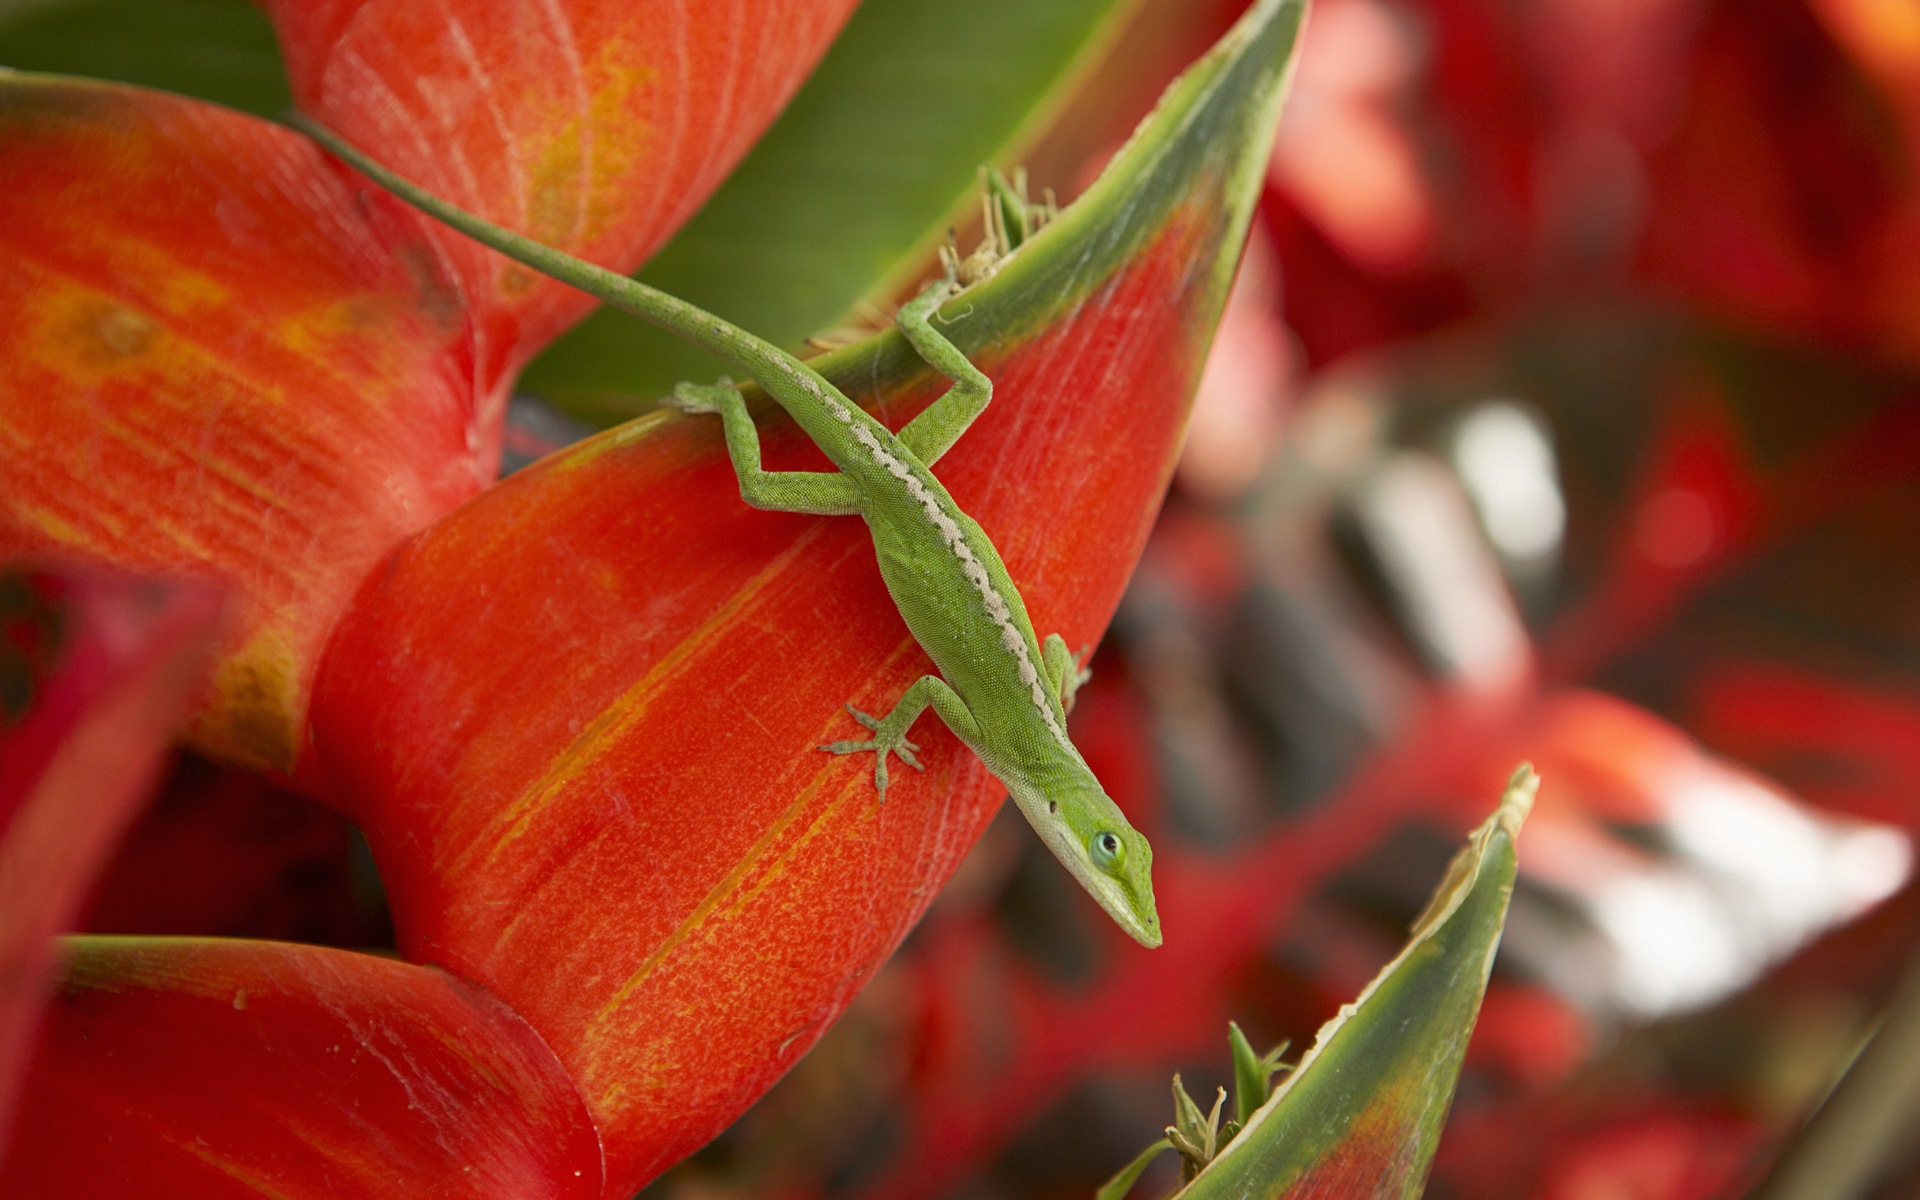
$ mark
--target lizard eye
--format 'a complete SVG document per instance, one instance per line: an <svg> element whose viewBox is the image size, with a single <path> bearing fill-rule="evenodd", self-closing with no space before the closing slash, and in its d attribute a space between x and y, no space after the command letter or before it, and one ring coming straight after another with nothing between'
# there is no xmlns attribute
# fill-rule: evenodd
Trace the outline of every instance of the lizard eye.
<svg viewBox="0 0 1920 1200"><path fill-rule="evenodd" d="M1090 855L1096 865L1109 870L1118 865L1123 855L1124 844L1116 834L1110 831L1102 831L1092 838L1090 844Z"/></svg>

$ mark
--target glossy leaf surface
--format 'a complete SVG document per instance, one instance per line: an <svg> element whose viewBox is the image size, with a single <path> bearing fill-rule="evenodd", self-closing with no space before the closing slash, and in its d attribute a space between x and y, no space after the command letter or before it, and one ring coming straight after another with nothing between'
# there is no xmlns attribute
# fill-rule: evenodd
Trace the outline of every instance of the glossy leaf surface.
<svg viewBox="0 0 1920 1200"><path fill-rule="evenodd" d="M53 969L49 940L73 920L97 871L145 797L165 751L203 678L221 607L217 591L198 585L15 570L0 576L0 1156L21 1071Z"/></svg>
<svg viewBox="0 0 1920 1200"><path fill-rule="evenodd" d="M437 970L344 951L268 941L70 938L68 964L32 1065L12 1158L0 1175L5 1194L52 1198L127 1195L174 1197L386 1198L395 1196L592 1198L600 1194L598 1147L591 1124L559 1065L528 1027L496 1001Z"/></svg>
<svg viewBox="0 0 1920 1200"><path fill-rule="evenodd" d="M568 1065L607 1139L610 1189L632 1188L719 1130L807 1048L910 927L1004 795L941 727L921 725L927 773L898 779L884 806L874 804L871 767L813 750L845 731L844 701L881 710L927 665L886 596L860 523L747 510L710 422L653 418L605 434L520 473L411 542L364 589L330 652L315 708L316 740L367 829L389 888L403 950L479 981L522 1012ZM1267 3L1175 89L1154 121L1088 196L992 278L951 304L949 335L995 379L998 398L940 465L942 480L996 540L1040 627L1085 646L1109 616L1165 485L1196 371L1229 280L1288 72L1301 5ZM931 398L935 380L891 334L819 361L827 375L896 423ZM788 423L768 417L763 432L771 466L821 465Z"/></svg>
<svg viewBox="0 0 1920 1200"><path fill-rule="evenodd" d="M1322 1029L1314 1046L1230 1145L1178 1195L1187 1200L1215 1197L1339 1197L1343 1200L1414 1200L1422 1194L1501 934L1516 870L1514 840L1532 804L1539 780L1523 766L1510 784L1497 812L1475 833L1453 864L1404 950L1357 999Z"/></svg>
<svg viewBox="0 0 1920 1200"><path fill-rule="evenodd" d="M246 0L72 0L48 5L27 4L21 12L0 4L0 64L28 71L80 75L162 89L230 106L266 118L276 118L291 103L272 28L258 6Z"/></svg>
<svg viewBox="0 0 1920 1200"><path fill-rule="evenodd" d="M1009 163L1079 76L1083 61L1103 44L1118 0L985 0L960 5L907 0L868 0L858 10L794 101L696 217L638 275L787 349L847 318L860 298L882 298L930 257L930 243L946 235L947 221L977 218L978 166ZM727 369L717 360L632 317L604 308L552 345L526 371L523 386L585 418L605 422L644 412L679 380L715 378Z"/></svg>

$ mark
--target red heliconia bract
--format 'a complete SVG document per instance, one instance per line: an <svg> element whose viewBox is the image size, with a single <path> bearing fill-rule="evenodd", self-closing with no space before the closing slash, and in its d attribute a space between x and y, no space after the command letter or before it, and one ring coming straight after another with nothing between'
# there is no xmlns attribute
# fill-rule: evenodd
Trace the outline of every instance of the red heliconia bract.
<svg viewBox="0 0 1920 1200"><path fill-rule="evenodd" d="M939 724L919 726L925 774L897 770L884 805L876 801L872 763L817 751L854 727L842 704L882 712L928 664L888 597L861 522L748 510L712 422L656 417L605 434L520 473L410 541L361 591L331 645L314 698L315 740L381 862L403 952L482 983L527 1018L569 1068L607 1144L609 1192L629 1191L718 1132L812 1044L920 915L1005 793ZM1165 487L1199 366L1226 293L1282 90L1299 5L1264 4L1237 41L1200 66L1083 201L953 309L948 333L995 381L995 400L938 467L955 498L995 539L1039 629L1088 646L1114 608ZM945 386L892 336L820 360L827 376L898 424ZM788 421L768 415L762 432L772 469L826 466Z"/></svg>
<svg viewBox="0 0 1920 1200"><path fill-rule="evenodd" d="M9 198L0 244L10 266L0 287L0 554L77 554L137 570L200 573L231 586L239 608L189 740L226 762L296 774L309 791L326 787L306 748L306 709L317 659L349 593L397 542L476 493L496 476L505 399L514 371L591 302L482 252L375 192L297 133L211 105L134 89L22 75L0 85L0 192ZM776 13L718 12L705 6L558 0L541 4L334 3L273 5L298 102L379 157L512 225L629 270L686 218L770 121L850 11L850 0L793 1Z"/></svg>
<svg viewBox="0 0 1920 1200"><path fill-rule="evenodd" d="M467 318L411 220L380 200L365 201L309 141L280 127L194 101L126 88L23 77L0 84L0 190L10 198L0 240L13 267L0 275L0 349L0 554L81 555L148 572L188 571L231 584L239 604L192 734L196 745L233 761L287 770L300 756L307 694L319 652L349 592L400 537L479 490L492 473L464 360Z"/></svg>
<svg viewBox="0 0 1920 1200"><path fill-rule="evenodd" d="M941 726L918 730L927 773L896 772L884 806L876 802L871 762L822 755L814 747L848 733L843 702L880 712L928 665L886 596L862 522L756 512L741 505L715 429L679 421L607 434L508 481L410 543L358 598L327 660L314 711L317 745L342 782L381 862L404 952L482 982L530 1019L568 1065L603 1128L614 1182L633 1186L714 1135L809 1047L911 925L997 808L1005 792ZM1168 302L1196 244L1175 230L1068 323L1007 354L980 355L999 398L941 465L953 494L998 540L1039 627L1087 645L1116 602L1164 482L1201 347L1182 328L1196 295ZM808 451L788 425L767 434L769 463L792 463ZM1109 321L1118 312L1155 314L1116 339Z"/></svg>
<svg viewBox="0 0 1920 1200"><path fill-rule="evenodd" d="M366 1098L366 1142L392 1139L395 1174L430 1190L438 1161L417 1133L456 1108L439 1097L467 1067L496 1082L524 1067L526 1105L565 1115L528 1040L550 1049L603 1147L603 1196L622 1196L721 1129L810 1045L909 928L995 809L1003 791L943 729L924 723L925 775L902 772L881 806L868 763L815 751L849 727L842 702L883 709L926 664L887 597L859 522L754 512L741 504L716 431L708 423L650 418L578 446L487 491L500 389L524 347L508 334L556 326L578 300L418 223L288 133L219 111L128 90L17 80L0 86L10 132L131 232L95 249L89 286L123 308L80 327L107 378L57 387L46 434L0 469L50 473L9 494L0 532L240 579L242 631L199 739L231 757L286 768L362 823L385 878L407 966L272 946L176 949L83 939L34 1075L35 1092L80 1124L90 1096L126 1092L120 1171L147 1161L175 1194L266 1170L233 1110L277 1077L292 1081L263 1120L325 1150L272 1179L287 1196L358 1185L382 1151L343 1139L333 1118ZM995 538L1041 629L1087 646L1113 610L1168 478L1191 392L1250 216L1303 5L1270 0L1184 82L1091 193L955 308L950 335L996 379L998 399L939 468L958 500ZM356 93L394 38L443 67L510 50L518 15L483 37L434 32L400 5L282 10L295 91L304 105L376 155L495 216L596 254L652 236L601 224L630 164L599 159L586 130L521 137L489 123L493 83L401 92L396 110L471 120L471 137L443 128L444 162L390 144L383 101ZM944 386L889 336L821 361L823 371L896 424ZM503 1179L577 1161L572 1132L542 1150L484 1094L464 1116L481 1135L501 1121ZM219 1132L219 1150L180 1157L164 1084L144 1082L165 1061L196 1062L191 1119ZM128 481L87 478L80 418L114 400L107 444ZM78 1134L23 1141L12 1178L52 1179ZM547 121L592 117L557 70L524 92ZM150 524L123 494L113 523L74 526L115 486L141 486L171 508ZM328 1072L329 1046L379 1045L384 1030L397 1053L356 1076ZM770 466L824 465L784 421L767 420ZM509 197L479 196L497 176L464 174L503 143L532 156L505 170ZM490 1031L473 984L507 1005L532 1033ZM283 269L304 289L251 304L242 283ZM123 296L105 276L136 245L154 260ZM617 109L645 80L583 66ZM82 176L71 149L82 137L102 153L107 181ZM71 495L73 517L26 519L48 505L51 474ZM53 344L43 322L15 350L28 371ZM444 1063L456 1027L473 1029L472 1064ZM145 197L161 167L183 181L163 204ZM275 995L281 1023L246 1024L261 994ZM264 183L233 163L238 146L269 164ZM176 296L165 284L181 275L219 286ZM191 391L205 437L180 433ZM195 205L217 214L212 228L184 228ZM689 113L709 81L681 76ZM433 1104L388 1103L410 1088L434 1093ZM118 178L119 153L148 171ZM65 254L53 214L43 240ZM257 427L274 441L228 443Z"/></svg>
<svg viewBox="0 0 1920 1200"><path fill-rule="evenodd" d="M600 1194L600 1150L590 1121L562 1068L526 1024L490 996L435 969L336 949L260 941L83 937L67 943L68 963L28 1078L13 1157L0 1172L0 1191L41 1200L87 1200L100 1196L385 1198L399 1196L590 1200Z"/></svg>
<svg viewBox="0 0 1920 1200"><path fill-rule="evenodd" d="M762 0L722 5L706 0L494 0L484 3L422 5L411 0L268 0L297 106L405 176L471 211L592 261L624 271L647 259L695 211L781 110L854 9L856 0ZM490 396L491 386L592 307L592 300L480 248L464 236L428 222L424 233L474 318L475 395Z"/></svg>

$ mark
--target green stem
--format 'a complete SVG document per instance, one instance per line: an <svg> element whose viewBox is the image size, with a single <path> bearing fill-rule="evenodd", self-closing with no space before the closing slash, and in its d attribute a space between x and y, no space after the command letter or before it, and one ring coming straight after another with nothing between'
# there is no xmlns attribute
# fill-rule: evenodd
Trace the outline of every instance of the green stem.
<svg viewBox="0 0 1920 1200"><path fill-rule="evenodd" d="M511 232L452 204L389 170L329 129L303 114L291 113L287 121L379 185L433 217L485 245L536 270L677 335L726 360L771 390L773 377L794 366L810 374L810 370L777 347L699 307L613 271L585 261L533 239Z"/></svg>

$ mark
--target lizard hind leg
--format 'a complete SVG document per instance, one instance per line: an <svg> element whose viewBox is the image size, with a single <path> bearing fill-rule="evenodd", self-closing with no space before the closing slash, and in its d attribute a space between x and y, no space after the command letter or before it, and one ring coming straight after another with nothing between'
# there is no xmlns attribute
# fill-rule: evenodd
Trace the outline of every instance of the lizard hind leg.
<svg viewBox="0 0 1920 1200"><path fill-rule="evenodd" d="M977 731L977 726L962 700L947 684L936 676L926 674L910 686L884 718L875 718L848 704L847 708L854 718L874 733L875 737L864 741L839 741L822 745L818 749L835 754L848 754L872 751L876 754L875 785L880 801L884 801L889 778L887 758L892 753L913 769L924 769L917 757L918 745L906 739L906 732L928 707L933 707L947 725L964 741L971 742Z"/></svg>

